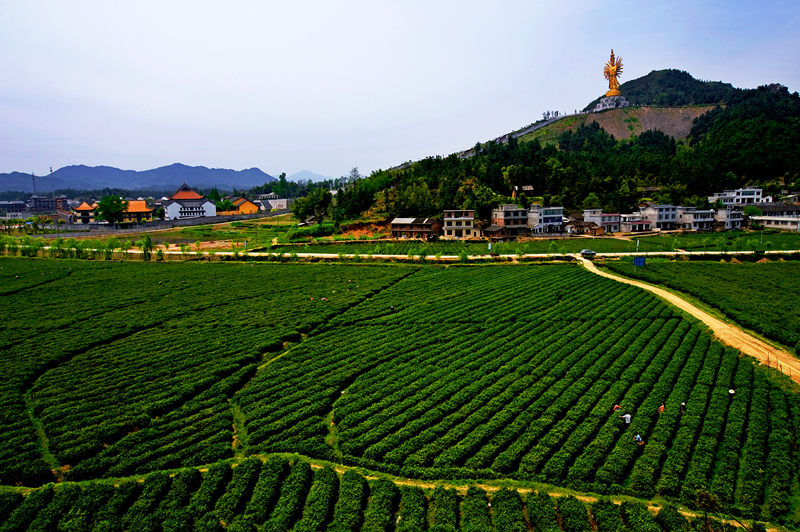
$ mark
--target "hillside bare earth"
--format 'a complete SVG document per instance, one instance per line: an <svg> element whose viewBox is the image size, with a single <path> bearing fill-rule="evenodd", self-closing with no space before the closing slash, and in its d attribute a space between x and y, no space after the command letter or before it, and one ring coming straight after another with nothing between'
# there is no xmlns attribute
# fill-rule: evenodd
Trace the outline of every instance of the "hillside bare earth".
<svg viewBox="0 0 800 532"><path fill-rule="evenodd" d="M639 135L644 131L657 129L677 139L683 139L687 138L691 130L694 119L711 110L714 106L700 106L696 107L676 107L672 108L652 107L636 107L610 110L599 113L593 113L567 117L522 137L521 141L530 141L538 137L542 143L553 141L564 131L577 129L581 124L589 124L595 121L609 133L617 139L626 139L634 135Z"/></svg>

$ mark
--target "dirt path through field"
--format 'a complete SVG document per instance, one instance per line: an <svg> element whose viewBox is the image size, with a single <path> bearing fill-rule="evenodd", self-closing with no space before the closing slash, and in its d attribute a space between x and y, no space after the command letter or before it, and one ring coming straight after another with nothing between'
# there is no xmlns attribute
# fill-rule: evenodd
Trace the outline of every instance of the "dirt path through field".
<svg viewBox="0 0 800 532"><path fill-rule="evenodd" d="M683 310L698 318L712 330L717 339L747 355L751 356L771 367L775 367L800 384L800 362L789 353L772 346L732 325L725 323L693 305L682 298L663 289L641 282L614 275L597 269L592 261L584 259L579 255L575 255L576 259L582 262L587 269L595 274L628 284L639 287L652 292Z"/></svg>

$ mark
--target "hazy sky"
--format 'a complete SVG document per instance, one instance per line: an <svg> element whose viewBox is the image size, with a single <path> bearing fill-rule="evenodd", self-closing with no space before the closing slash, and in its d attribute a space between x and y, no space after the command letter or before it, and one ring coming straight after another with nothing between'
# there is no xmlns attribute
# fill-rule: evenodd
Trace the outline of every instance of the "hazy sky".
<svg viewBox="0 0 800 532"><path fill-rule="evenodd" d="M20 171L46 175L49 167L83 164L143 170L174 163L236 169L257 167L273 175L304 170L337 178L357 165L363 173L431 155L448 155L539 120L545 110L573 112L608 90L601 71L612 47L624 61L623 82L666 67L686 70L698 79L724 81L745 89L776 81L800 91L800 3L781 1L508 1L235 1L68 1L9 0L0 2L0 172Z"/></svg>

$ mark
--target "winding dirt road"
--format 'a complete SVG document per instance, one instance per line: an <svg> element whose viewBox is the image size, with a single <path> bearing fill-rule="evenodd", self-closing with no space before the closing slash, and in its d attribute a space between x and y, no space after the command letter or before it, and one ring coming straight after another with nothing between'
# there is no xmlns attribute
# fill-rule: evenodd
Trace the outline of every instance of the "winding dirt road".
<svg viewBox="0 0 800 532"><path fill-rule="evenodd" d="M747 355L751 356L768 365L776 368L800 384L800 361L790 354L714 317L678 296L660 288L641 282L614 275L598 269L592 261L584 259L579 255L575 255L576 259L582 262L588 270L598 275L648 290L699 319L711 329L717 339Z"/></svg>

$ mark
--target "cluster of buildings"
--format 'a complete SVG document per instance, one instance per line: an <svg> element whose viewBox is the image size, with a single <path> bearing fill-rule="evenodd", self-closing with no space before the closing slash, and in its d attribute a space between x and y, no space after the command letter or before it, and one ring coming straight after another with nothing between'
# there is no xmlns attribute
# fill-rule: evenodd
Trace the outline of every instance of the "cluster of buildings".
<svg viewBox="0 0 800 532"><path fill-rule="evenodd" d="M772 202L772 197L763 195L762 188L746 187L741 189L729 190L708 197L709 203L720 203L724 206L718 210L645 202L638 205L638 212L628 214L618 213L606 213L601 209L591 209L565 216L563 207L534 205L525 210L516 204L503 204L492 210L490 224L481 230L475 226L475 210L444 210L444 221L437 218L395 218L391 223L392 236L396 238L412 238L431 239L435 234L444 239L461 239L486 237L493 241L514 240L522 237L539 236L550 234L599 236L615 232L634 233L679 230L703 232L739 229L745 225L744 208L751 205L761 210L762 214L748 216L749 221L771 228L800 230L800 206Z"/></svg>
<svg viewBox="0 0 800 532"><path fill-rule="evenodd" d="M163 209L163 220L173 220L230 215L251 214L261 211L284 210L292 204L292 199L283 199L274 194L260 195L252 201L242 196L230 196L223 198L232 204L232 209L218 212L216 203L205 196L197 193L185 183L169 196L150 202L142 198L137 199L125 198L128 204L123 214L123 223L148 222L160 216L160 209ZM0 215L5 218L22 218L37 214L47 214L71 224L87 224L102 223L94 217L99 204L93 202L70 200L65 195L49 197L33 195L27 203L23 201L0 201Z"/></svg>

